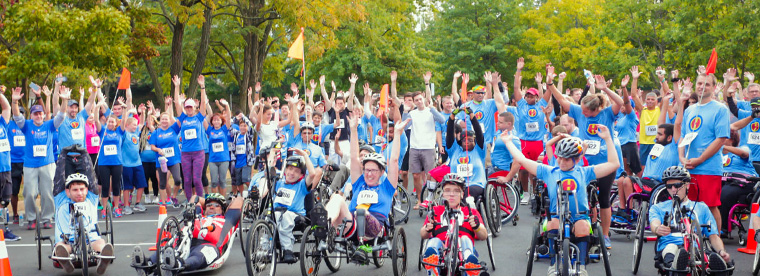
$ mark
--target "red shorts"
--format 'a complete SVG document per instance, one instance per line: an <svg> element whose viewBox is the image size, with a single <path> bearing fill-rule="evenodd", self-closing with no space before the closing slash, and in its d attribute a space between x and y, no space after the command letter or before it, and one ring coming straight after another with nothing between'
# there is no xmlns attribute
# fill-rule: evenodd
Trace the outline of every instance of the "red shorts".
<svg viewBox="0 0 760 276"><path fill-rule="evenodd" d="M543 141L535 141L521 140L521 145L522 151L526 158L531 159L529 160L537 161L540 154L543 152L544 148ZM520 169L522 170L525 168L521 167Z"/></svg>
<svg viewBox="0 0 760 276"><path fill-rule="evenodd" d="M429 172L430 175L436 182L441 183L443 180L443 178L446 174L450 173L450 167L447 165L442 165L435 168Z"/></svg>
<svg viewBox="0 0 760 276"><path fill-rule="evenodd" d="M688 193L688 198L693 201L700 201L705 203L709 207L717 207L721 205L720 200L722 175L692 175L692 184Z"/></svg>

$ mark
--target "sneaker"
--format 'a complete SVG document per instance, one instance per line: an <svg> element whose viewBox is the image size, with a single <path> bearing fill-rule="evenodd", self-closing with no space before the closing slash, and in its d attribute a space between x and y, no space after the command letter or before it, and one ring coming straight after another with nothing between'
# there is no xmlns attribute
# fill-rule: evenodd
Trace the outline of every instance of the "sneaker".
<svg viewBox="0 0 760 276"><path fill-rule="evenodd" d="M554 265L550 265L548 269L547 275L550 276L556 276L556 266Z"/></svg>
<svg viewBox="0 0 760 276"><path fill-rule="evenodd" d="M480 264L478 263L478 259L474 255L470 255L465 261L464 264L464 268L467 269L478 269L482 268ZM475 276L479 274L481 270L468 270L466 274L465 275Z"/></svg>
<svg viewBox="0 0 760 276"><path fill-rule="evenodd" d="M125 215L129 215L133 214L133 209L129 206L125 206L123 209L123 214Z"/></svg>
<svg viewBox="0 0 760 276"><path fill-rule="evenodd" d="M628 221L632 220L631 219L631 217L627 209L618 209L613 215L624 219Z"/></svg>
<svg viewBox="0 0 760 276"><path fill-rule="evenodd" d="M27 230L35 230L37 226L37 221L35 220L31 221L28 221L27 228Z"/></svg>
<svg viewBox="0 0 760 276"><path fill-rule="evenodd" d="M139 203L135 205L133 209L135 210L133 211L141 212L145 212L146 210L145 206L141 203Z"/></svg>
<svg viewBox="0 0 760 276"><path fill-rule="evenodd" d="M146 261L145 256L140 247L139 246L135 246L133 250L131 266L135 268L138 275L139 276L146 276L146 272L144 268L142 267L145 265Z"/></svg>
<svg viewBox="0 0 760 276"><path fill-rule="evenodd" d="M173 206L175 208L180 208L181 205L180 204L178 199L176 198L172 198Z"/></svg>
<svg viewBox="0 0 760 276"><path fill-rule="evenodd" d="M610 236L604 236L604 245L609 251L612 247L611 245L611 241L609 237Z"/></svg>
<svg viewBox="0 0 760 276"><path fill-rule="evenodd" d="M69 257L69 253L65 247L61 244L55 246L54 253L56 257ZM74 271L74 267L70 260L58 260L58 262L68 275Z"/></svg>
<svg viewBox="0 0 760 276"><path fill-rule="evenodd" d="M4 232L4 237L6 241L18 241L22 239L22 238L14 234L7 226Z"/></svg>
<svg viewBox="0 0 760 276"><path fill-rule="evenodd" d="M520 204L523 205L527 205L529 203L530 197L528 193L527 192L523 192L521 196L521 199Z"/></svg>
<svg viewBox="0 0 760 276"><path fill-rule="evenodd" d="M440 264L440 257L435 251L433 248L428 248L425 253L428 257L425 257L422 261L427 264L424 264L425 269L429 271L434 270L437 272L439 271L438 267L433 266L428 264L433 264L437 265Z"/></svg>
<svg viewBox="0 0 760 276"><path fill-rule="evenodd" d="M18 225L20 221L20 217L18 215L14 215L16 216L13 216L13 224Z"/></svg>
<svg viewBox="0 0 760 276"><path fill-rule="evenodd" d="M113 216L114 218L118 218L122 217L122 209L120 208L118 208L113 211Z"/></svg>
<svg viewBox="0 0 760 276"><path fill-rule="evenodd" d="M106 210L101 210L101 218L104 219L106 218Z"/></svg>
<svg viewBox="0 0 760 276"><path fill-rule="evenodd" d="M359 245L358 250L364 251L366 253L372 253L372 246L367 244L364 244L360 246Z"/></svg>
<svg viewBox="0 0 760 276"><path fill-rule="evenodd" d="M689 262L689 255L686 250L681 248L676 253L674 257L674 260L671 266L671 268L675 268L676 270L681 271L686 270L687 267Z"/></svg>
<svg viewBox="0 0 760 276"><path fill-rule="evenodd" d="M44 222L42 225L43 229L51 229L53 228L52 224L48 221L49 222Z"/></svg>
<svg viewBox="0 0 760 276"><path fill-rule="evenodd" d="M105 208L101 205L103 204L98 203L98 205L97 210L100 211L104 209Z"/></svg>
<svg viewBox="0 0 760 276"><path fill-rule="evenodd" d="M711 253L708 258L709 262L709 269L715 271L722 271L727 270L728 266L725 261L719 254L715 253ZM727 272L717 272L713 275L729 275L729 272L725 271Z"/></svg>
<svg viewBox="0 0 760 276"><path fill-rule="evenodd" d="M429 205L430 202L428 200L424 200L423 202L419 204L420 208L427 209L428 209Z"/></svg>
<svg viewBox="0 0 760 276"><path fill-rule="evenodd" d="M161 275L174 275L173 271L177 270L181 267L181 263L179 259L175 256L175 252L173 248L169 247L165 249L163 254L164 258L161 267Z"/></svg>
<svg viewBox="0 0 760 276"><path fill-rule="evenodd" d="M97 270L96 272L100 275L102 275L106 270L108 266L111 262L111 259L99 259L98 261ZM110 244L106 244L103 248L100 253L100 256L105 257L113 257L114 253L113 250L113 246Z"/></svg>
<svg viewBox="0 0 760 276"><path fill-rule="evenodd" d="M588 273L583 266L580 266L577 270L578 273L576 274L579 276L586 276L590 275Z"/></svg>
<svg viewBox="0 0 760 276"><path fill-rule="evenodd" d="M153 196L151 203L154 204L159 204L160 202L160 200L158 196Z"/></svg>
<svg viewBox="0 0 760 276"><path fill-rule="evenodd" d="M285 263L291 264L297 262L297 261L292 251L290 250L284 250L283 253L284 251L282 258L282 262Z"/></svg>

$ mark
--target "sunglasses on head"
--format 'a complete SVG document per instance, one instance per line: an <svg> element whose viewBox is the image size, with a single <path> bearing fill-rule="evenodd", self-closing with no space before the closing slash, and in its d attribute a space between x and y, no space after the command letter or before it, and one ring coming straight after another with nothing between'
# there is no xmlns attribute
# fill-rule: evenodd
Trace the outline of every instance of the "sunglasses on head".
<svg viewBox="0 0 760 276"><path fill-rule="evenodd" d="M665 183L665 188L668 189L675 187L675 188L679 189L683 186L684 186L685 183L683 182L680 183L666 184Z"/></svg>

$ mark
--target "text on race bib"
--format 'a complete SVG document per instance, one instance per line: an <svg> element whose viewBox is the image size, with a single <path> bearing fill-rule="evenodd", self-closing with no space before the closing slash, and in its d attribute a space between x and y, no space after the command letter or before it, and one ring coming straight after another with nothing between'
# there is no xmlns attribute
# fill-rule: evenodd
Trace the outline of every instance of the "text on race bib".
<svg viewBox="0 0 760 276"><path fill-rule="evenodd" d="M152 150L152 149L151 145L146 143L144 149L145 151Z"/></svg>
<svg viewBox="0 0 760 276"><path fill-rule="evenodd" d="M71 129L71 133L72 139L77 140L79 140L84 139L85 135L84 130L83 128L80 128L76 129Z"/></svg>
<svg viewBox="0 0 760 276"><path fill-rule="evenodd" d="M246 145L244 144L240 144L242 145L237 145L236 148L236 154L245 154L246 152Z"/></svg>
<svg viewBox="0 0 760 276"><path fill-rule="evenodd" d="M469 177L473 175L473 166L470 164L458 164L457 167L457 174L463 177Z"/></svg>
<svg viewBox="0 0 760 276"><path fill-rule="evenodd" d="M117 146L115 145L104 145L103 147L103 151L105 156L112 156L117 154Z"/></svg>
<svg viewBox="0 0 760 276"><path fill-rule="evenodd" d="M188 129L184 131L184 138L187 139L196 139L197 137L196 129Z"/></svg>
<svg viewBox="0 0 760 276"><path fill-rule="evenodd" d="M174 148L172 147L168 147L170 148L166 148L162 149L163 153L164 153L164 157L168 158L176 156L175 155Z"/></svg>
<svg viewBox="0 0 760 276"><path fill-rule="evenodd" d="M592 140L586 140L587 148L585 152L585 154L590 155L595 155L599 154L601 148L601 144L600 141Z"/></svg>
<svg viewBox="0 0 760 276"><path fill-rule="evenodd" d="M91 146L95 147L100 146L100 137L98 136L94 136L90 138Z"/></svg>
<svg viewBox="0 0 760 276"><path fill-rule="evenodd" d="M345 128L345 120L343 119L338 119L340 120L338 124L338 127L336 127L342 129Z"/></svg>
<svg viewBox="0 0 760 276"><path fill-rule="evenodd" d="M6 152L10 151L10 144L8 140L6 139L1 139L0 142L0 152Z"/></svg>
<svg viewBox="0 0 760 276"><path fill-rule="evenodd" d="M619 135L619 132L618 131L614 131L613 133L613 137L614 139L618 139Z"/></svg>
<svg viewBox="0 0 760 276"><path fill-rule="evenodd" d="M656 157L656 158L660 157L660 156L664 149L664 146L660 144L655 144L651 150L650 151L650 156Z"/></svg>
<svg viewBox="0 0 760 276"><path fill-rule="evenodd" d="M15 136L14 137L14 146L18 147L22 147L25 146L25 136L19 135Z"/></svg>
<svg viewBox="0 0 760 276"><path fill-rule="evenodd" d="M88 214L91 210L91 204L88 202L78 202L73 204L74 210L80 213L81 214Z"/></svg>
<svg viewBox="0 0 760 276"><path fill-rule="evenodd" d="M375 135L375 143L385 143L385 138L386 137L377 135L376 137Z"/></svg>
<svg viewBox="0 0 760 276"><path fill-rule="evenodd" d="M645 134L648 136L656 136L657 132L657 126L655 125L649 125L645 127Z"/></svg>
<svg viewBox="0 0 760 276"><path fill-rule="evenodd" d="M753 132L749 132L751 133L748 133L748 144L759 145L760 145L760 133Z"/></svg>
<svg viewBox="0 0 760 276"><path fill-rule="evenodd" d="M539 124L540 123L536 122L525 123L526 131L529 132L535 132L539 131Z"/></svg>
<svg viewBox="0 0 760 276"><path fill-rule="evenodd" d="M215 152L220 152L224 151L224 147L223 142L215 142L217 143L212 143L212 151Z"/></svg>
<svg viewBox="0 0 760 276"><path fill-rule="evenodd" d="M681 142L680 141L679 147L684 147L688 145L697 137L697 133L696 132L692 132L685 135Z"/></svg>
<svg viewBox="0 0 760 276"><path fill-rule="evenodd" d="M33 148L33 157L43 157L47 156L47 145L35 145Z"/></svg>
<svg viewBox="0 0 760 276"><path fill-rule="evenodd" d="M378 196L377 192L368 190L364 190L359 193L357 199L357 204L374 204L378 203Z"/></svg>
<svg viewBox="0 0 760 276"><path fill-rule="evenodd" d="M292 204L293 200L295 197L296 191L291 189L281 188L280 188L277 193L275 200L276 203L278 203L289 206Z"/></svg>

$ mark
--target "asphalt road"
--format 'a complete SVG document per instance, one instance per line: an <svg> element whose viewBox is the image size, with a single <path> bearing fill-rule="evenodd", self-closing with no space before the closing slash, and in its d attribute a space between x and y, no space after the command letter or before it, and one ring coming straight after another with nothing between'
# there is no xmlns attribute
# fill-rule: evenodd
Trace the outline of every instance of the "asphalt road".
<svg viewBox="0 0 760 276"><path fill-rule="evenodd" d="M140 245L145 250L154 244L156 232L157 205L148 205L147 212L122 217L114 220L115 236L115 248L116 260L108 269L106 275L136 275L135 271L129 266L132 249L135 245ZM519 209L520 219L517 226L505 225L500 236L494 239L494 252L496 263L496 270L491 270L490 275L525 275L527 258L526 251L530 242L530 233L537 220L531 216L525 206ZM10 262L14 275L64 275L63 270L54 268L48 256L51 249L49 245L43 245L42 271L37 270L37 250L34 240L34 231L28 231L17 225L12 225L11 229L23 238L21 241L7 242L7 248L10 258ZM631 275L631 264L633 243L624 236L612 234L613 247L610 259L613 275ZM406 230L408 238L407 251L410 255L407 275L427 275L427 272L417 270L418 253L420 242L418 234L423 220L414 211L408 223L400 225ZM245 275L247 272L238 241L231 250L234 250L224 266L208 275ZM728 250L737 265L734 275L750 275L753 256L737 252L738 239L726 241ZM345 275L392 275L392 267L387 264L380 268L343 263L338 274ZM638 275L657 275L652 261L654 241L644 244L642 261ZM281 264L277 267L278 275L300 275L300 270L298 264L291 265ZM548 260L540 260L534 266L533 275L546 275ZM590 275L604 275L604 267L600 264L589 264L588 269ZM476 245L482 259L488 260L485 242L479 240ZM332 274L323 264L319 273L325 275ZM179 210L169 207L169 215L179 215ZM53 235L53 229L43 230L44 235ZM75 275L82 272L76 269ZM95 275L95 269L89 271Z"/></svg>

